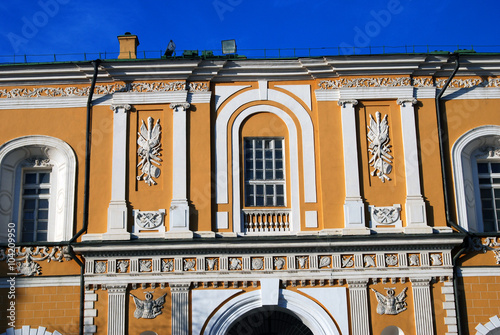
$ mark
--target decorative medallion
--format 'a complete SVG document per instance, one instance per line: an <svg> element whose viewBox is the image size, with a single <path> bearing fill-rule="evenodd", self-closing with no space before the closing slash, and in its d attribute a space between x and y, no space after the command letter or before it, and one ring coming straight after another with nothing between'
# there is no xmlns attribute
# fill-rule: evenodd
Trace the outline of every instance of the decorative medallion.
<svg viewBox="0 0 500 335"><path fill-rule="evenodd" d="M391 254L390 255L386 255L385 259L388 266L397 266L398 262L398 258L397 255Z"/></svg>
<svg viewBox="0 0 500 335"><path fill-rule="evenodd" d="M385 288L387 291L387 296L385 296L381 293L378 292L372 288L371 290L375 293L378 304L377 309L377 313L381 315L387 314L388 315L396 315L402 312L406 309L407 304L405 300L407 296L406 295L407 288L404 288L402 292L399 295L395 296L395 288Z"/></svg>
<svg viewBox="0 0 500 335"><path fill-rule="evenodd" d="M420 259L418 254L411 254L408 256L409 262L409 266L419 266L420 264Z"/></svg>
<svg viewBox="0 0 500 335"><path fill-rule="evenodd" d="M310 258L307 256L298 256L297 259L297 264L299 269L306 269L308 260Z"/></svg>
<svg viewBox="0 0 500 335"><path fill-rule="evenodd" d="M263 258L253 258L251 263L252 269L253 270L263 270L264 268L264 262Z"/></svg>
<svg viewBox="0 0 500 335"><path fill-rule="evenodd" d="M96 261L95 264L95 273L99 274L106 273L107 266L107 262L105 261Z"/></svg>
<svg viewBox="0 0 500 335"><path fill-rule="evenodd" d="M163 260L162 261L162 272L172 272L174 268L174 261L171 259L165 259Z"/></svg>
<svg viewBox="0 0 500 335"><path fill-rule="evenodd" d="M196 259L184 259L184 271L192 271L196 270Z"/></svg>
<svg viewBox="0 0 500 335"><path fill-rule="evenodd" d="M217 270L218 260L218 258L207 258L206 261L207 269L208 271L212 271Z"/></svg>
<svg viewBox="0 0 500 335"><path fill-rule="evenodd" d="M389 225L393 224L397 221L399 220L401 207L392 206L390 207L373 207L372 212L371 210L372 216L372 220L379 224L384 224Z"/></svg>
<svg viewBox="0 0 500 335"><path fill-rule="evenodd" d="M150 260L139 260L139 268L140 272L150 272L152 271L151 266L152 268L152 261Z"/></svg>
<svg viewBox="0 0 500 335"><path fill-rule="evenodd" d="M120 273L126 273L129 266L129 261L127 260L120 260L116 262L117 270Z"/></svg>
<svg viewBox="0 0 500 335"><path fill-rule="evenodd" d="M161 147L160 138L161 129L158 119L154 127L153 125L154 119L148 116L148 124L147 128L143 120L141 125L137 143L139 144L138 154L141 159L137 167L140 167L141 174L137 176L137 180L144 180L149 186L157 184L154 179L160 177L160 168L152 164L155 164L159 166L161 161L160 154Z"/></svg>
<svg viewBox="0 0 500 335"><path fill-rule="evenodd" d="M241 259L237 258L229 258L229 270L241 270L242 268L242 263Z"/></svg>
<svg viewBox="0 0 500 335"><path fill-rule="evenodd" d="M274 265L277 270L283 270L285 267L286 262L284 257L275 257L274 260Z"/></svg>
<svg viewBox="0 0 500 335"><path fill-rule="evenodd" d="M375 255L365 255L363 259L364 261L364 267L376 267L375 259Z"/></svg>
<svg viewBox="0 0 500 335"><path fill-rule="evenodd" d="M352 255L344 255L346 256L342 256L342 268L349 268L354 266L354 259Z"/></svg>
<svg viewBox="0 0 500 335"><path fill-rule="evenodd" d="M392 169L392 161L393 157L389 154L391 146L388 144L389 140L389 128L387 120L387 113L382 120L381 117L381 113L377 111L375 115L375 120L371 114L370 117L370 124L368 127L368 132L367 136L370 143L368 150L372 156L369 162L374 169L370 175L379 177L382 182L392 180L387 175L391 173Z"/></svg>
<svg viewBox="0 0 500 335"><path fill-rule="evenodd" d="M154 229L160 227L163 223L163 218L165 213L160 211L136 211L135 216L135 222L137 226L143 229Z"/></svg>
<svg viewBox="0 0 500 335"><path fill-rule="evenodd" d="M323 268L325 267L329 268L331 264L331 257L329 256L320 256L319 259L319 268Z"/></svg>
<svg viewBox="0 0 500 335"><path fill-rule="evenodd" d="M153 292L145 292L145 300L141 300L132 294L129 295L133 297L136 307L136 309L134 313L134 317L138 319L142 318L145 319L154 319L163 312L161 310L164 306L166 293L160 297L153 301Z"/></svg>
<svg viewBox="0 0 500 335"><path fill-rule="evenodd" d="M439 266L443 265L442 260L442 256L439 254L430 254L431 265L434 266Z"/></svg>

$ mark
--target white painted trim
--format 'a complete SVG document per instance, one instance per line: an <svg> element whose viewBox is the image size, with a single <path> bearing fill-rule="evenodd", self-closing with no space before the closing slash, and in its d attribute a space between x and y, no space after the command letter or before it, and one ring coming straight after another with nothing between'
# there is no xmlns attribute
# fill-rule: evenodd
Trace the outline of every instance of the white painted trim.
<svg viewBox="0 0 500 335"><path fill-rule="evenodd" d="M494 125L485 125L469 130L457 139L452 148L452 162L455 187L455 193L457 212L458 224L469 231L482 231L482 221L478 213L478 208L476 208L476 196L474 190L476 183L473 172L475 168L475 158L471 156L474 151L479 148L488 145L488 140L493 140L500 135L500 126Z"/></svg>
<svg viewBox="0 0 500 335"><path fill-rule="evenodd" d="M134 92L118 92L113 94L113 100L112 104L129 104L133 105L138 104L165 104L173 102L182 102L187 101L188 95L188 91L174 91L172 92L148 92L144 93Z"/></svg>
<svg viewBox="0 0 500 335"><path fill-rule="evenodd" d="M311 86L309 85L276 85L275 87L281 88L295 95L306 104L310 111L312 109L311 94Z"/></svg>
<svg viewBox="0 0 500 335"><path fill-rule="evenodd" d="M340 335L339 330L331 318L319 304L298 293L282 289L280 292L278 306L286 309L290 311L297 317L316 335ZM221 307L209 321L205 330L204 335L224 335L239 317L252 310L262 306L261 291L259 290L243 294L229 301Z"/></svg>
<svg viewBox="0 0 500 335"><path fill-rule="evenodd" d="M228 229L229 227L229 213L227 212L217 212L216 217L217 215L217 219L216 228L219 229Z"/></svg>
<svg viewBox="0 0 500 335"><path fill-rule="evenodd" d="M233 231L236 233L242 233L241 217L242 217L241 211L240 186L241 188L240 175L241 170L240 165L240 130L242 122L251 115L261 112L268 112L276 115L283 120L287 127L289 133L290 185L292 217L292 221L291 232L298 232L300 229L300 204L299 181L298 137L297 130L292 118L287 113L276 107L267 105L256 105L243 110L235 119L232 126L232 166L233 188Z"/></svg>
<svg viewBox="0 0 500 335"><path fill-rule="evenodd" d="M305 214L305 224L306 228L318 228L318 215L317 211L306 211Z"/></svg>
<svg viewBox="0 0 500 335"><path fill-rule="evenodd" d="M6 329L6 332L1 334L2 335L55 335L63 335L55 329L53 332L46 331L46 327L39 326L38 328L33 328L30 326L25 325L20 328L17 329L11 328Z"/></svg>
<svg viewBox="0 0 500 335"><path fill-rule="evenodd" d="M358 99L356 100L374 99L378 100L383 99L395 99L399 97L413 97L413 87L409 86L404 87L368 87L346 88L339 88L339 98L342 99Z"/></svg>
<svg viewBox="0 0 500 335"><path fill-rule="evenodd" d="M16 207L20 200L16 199L19 194L20 180L15 181L20 177L20 163L35 154L30 150L44 148L48 148L47 154L52 165L51 184L54 188L51 192L51 217L48 237L48 241L67 241L72 237L73 233L76 168L76 158L73 149L65 142L59 139L43 135L31 135L13 139L0 146L0 223L6 226L10 222L19 223ZM8 230L4 229L0 234L0 241L6 240ZM5 203L10 202L9 207L5 210Z"/></svg>
<svg viewBox="0 0 500 335"><path fill-rule="evenodd" d="M47 277L40 276L36 277L15 277L15 286L19 288L36 287L46 287L69 286L80 286L80 276L74 276L52 277L53 276ZM7 288L11 285L6 281L10 278L0 278L0 288Z"/></svg>
<svg viewBox="0 0 500 335"><path fill-rule="evenodd" d="M459 267L457 275L460 277L500 277L500 267Z"/></svg>
<svg viewBox="0 0 500 335"><path fill-rule="evenodd" d="M210 103L212 95L212 92L208 91L206 92L202 92L188 93L187 100L190 103Z"/></svg>
<svg viewBox="0 0 500 335"><path fill-rule="evenodd" d="M484 324L477 324L479 325L474 328L477 330L476 335L482 335L497 334L499 329L500 329L500 320L498 316L494 316L489 319L490 321ZM496 330L496 333L491 331Z"/></svg>
<svg viewBox="0 0 500 335"><path fill-rule="evenodd" d="M500 88L494 87L475 87L473 88L448 88L442 98L444 100L452 100L475 99L500 99Z"/></svg>
<svg viewBox="0 0 500 335"><path fill-rule="evenodd" d="M304 180L304 196L305 202L312 203L316 203L316 167L313 123L309 114L302 105L291 97L281 92L274 90L268 90L268 99L279 103L286 107L298 118L302 134L302 141ZM242 93L230 100L219 114L217 118L215 127L216 147L216 171L217 181L216 196L218 205L228 203L228 155L227 135L229 124L229 120L238 108L247 103L260 100L258 89L254 89Z"/></svg>
<svg viewBox="0 0 500 335"><path fill-rule="evenodd" d="M239 91L252 86L248 85L242 86L225 86L217 85L215 88L215 101L216 109L217 111L224 101L232 95Z"/></svg>

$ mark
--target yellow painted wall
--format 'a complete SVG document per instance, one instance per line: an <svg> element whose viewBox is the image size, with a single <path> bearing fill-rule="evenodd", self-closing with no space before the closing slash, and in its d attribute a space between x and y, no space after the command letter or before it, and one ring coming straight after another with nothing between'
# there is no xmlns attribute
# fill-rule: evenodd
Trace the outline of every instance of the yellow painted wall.
<svg viewBox="0 0 500 335"><path fill-rule="evenodd" d="M490 277L476 276L474 277L465 277L461 278L461 283L463 286L464 296L462 300L463 305L462 314L464 318L463 322L467 324L470 334L475 334L475 327L479 324L484 324L489 322L491 317L500 315L500 278L493 276ZM465 307L467 311L463 311Z"/></svg>

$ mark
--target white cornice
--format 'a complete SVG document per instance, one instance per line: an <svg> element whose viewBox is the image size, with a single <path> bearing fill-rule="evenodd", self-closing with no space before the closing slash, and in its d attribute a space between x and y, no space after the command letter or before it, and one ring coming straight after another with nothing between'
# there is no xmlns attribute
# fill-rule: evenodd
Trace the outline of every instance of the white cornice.
<svg viewBox="0 0 500 335"><path fill-rule="evenodd" d="M188 93L188 99L187 101L192 104L201 103L210 103L212 95L213 94L209 91L205 92L202 92Z"/></svg>
<svg viewBox="0 0 500 335"><path fill-rule="evenodd" d="M500 275L500 266L495 266L497 267L459 267L458 270L458 276L463 277L478 277L476 276L483 277L483 276L490 277L499 277Z"/></svg>
<svg viewBox="0 0 500 335"><path fill-rule="evenodd" d="M471 99L500 99L500 88L494 87L475 87L473 88L448 88L443 96L443 100L450 100Z"/></svg>
<svg viewBox="0 0 500 335"><path fill-rule="evenodd" d="M42 287L65 286L80 286L80 276L75 276L67 276L55 277L49 276L45 277L41 276L33 277L15 277L15 288L34 287ZM10 278L0 278L0 289L10 287L10 283L6 281Z"/></svg>
<svg viewBox="0 0 500 335"><path fill-rule="evenodd" d="M139 93L135 92L129 93L117 93L113 94L113 104L147 104L164 103L179 102L183 102L187 101L188 91L176 91L172 92L155 92Z"/></svg>

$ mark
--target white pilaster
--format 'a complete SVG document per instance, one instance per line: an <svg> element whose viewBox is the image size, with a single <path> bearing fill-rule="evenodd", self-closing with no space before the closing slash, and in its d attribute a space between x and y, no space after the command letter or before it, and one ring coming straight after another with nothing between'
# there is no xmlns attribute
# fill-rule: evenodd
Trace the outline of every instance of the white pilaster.
<svg viewBox="0 0 500 335"><path fill-rule="evenodd" d="M165 234L171 237L189 238L193 236L193 232L189 230L189 207L187 199L187 118L187 110L191 105L186 102L181 103L172 103L170 106L173 110L173 179L172 183L173 191L171 204L169 212L169 231Z"/></svg>
<svg viewBox="0 0 500 335"><path fill-rule="evenodd" d="M396 101L400 105L402 128L403 144L407 194L405 207L406 211L406 222L405 233L432 233L432 228L427 225L427 221L425 204L421 193L419 169L420 165L418 154L415 115L414 106L418 101L414 98L403 98Z"/></svg>
<svg viewBox="0 0 500 335"><path fill-rule="evenodd" d="M177 284L170 284L171 291L172 311L172 334L181 335L188 335L189 331L189 291L190 283L181 283Z"/></svg>
<svg viewBox="0 0 500 335"><path fill-rule="evenodd" d="M111 286L107 286L108 294L108 335L121 335L125 334L125 328L126 324L125 319L125 305L126 291L127 285L113 285Z"/></svg>
<svg viewBox="0 0 500 335"><path fill-rule="evenodd" d="M434 335L431 300L430 293L430 278L410 278L412 285L414 304L416 334L423 335Z"/></svg>
<svg viewBox="0 0 500 335"><path fill-rule="evenodd" d="M107 232L101 237L106 240L126 240L130 239L130 234L127 230L128 214L128 210L125 197L125 191L127 183L126 177L127 157L127 142L128 120L128 112L132 107L126 104L124 105L112 105L111 108L114 112L113 123L113 141L112 164L112 189L111 200L108 209L108 221Z"/></svg>
<svg viewBox="0 0 500 335"><path fill-rule="evenodd" d="M357 134L355 110L355 106L359 102L356 100L339 100L338 104L341 108L341 118L342 126L343 146L344 162L345 184L346 197L344 205L344 215L345 225L343 234L369 234L369 230L365 227L365 215L364 204L361 197L360 190L359 165L357 150Z"/></svg>
<svg viewBox="0 0 500 335"><path fill-rule="evenodd" d="M352 327L352 333L358 335L370 335L369 319L368 308L368 302L367 289L368 279L363 279L361 280L348 280L349 292L350 308Z"/></svg>

